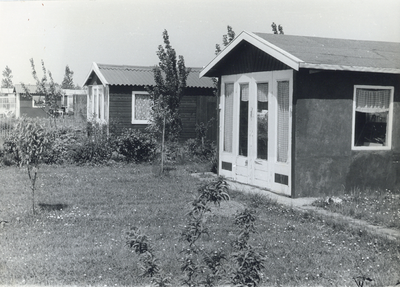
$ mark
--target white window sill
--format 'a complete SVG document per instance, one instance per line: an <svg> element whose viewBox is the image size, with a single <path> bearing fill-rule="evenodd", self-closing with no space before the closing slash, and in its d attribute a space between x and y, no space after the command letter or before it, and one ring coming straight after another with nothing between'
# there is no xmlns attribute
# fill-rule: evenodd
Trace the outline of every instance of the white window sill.
<svg viewBox="0 0 400 287"><path fill-rule="evenodd" d="M150 124L150 121L146 120L135 120L130 123L135 124L139 124L146 125Z"/></svg>

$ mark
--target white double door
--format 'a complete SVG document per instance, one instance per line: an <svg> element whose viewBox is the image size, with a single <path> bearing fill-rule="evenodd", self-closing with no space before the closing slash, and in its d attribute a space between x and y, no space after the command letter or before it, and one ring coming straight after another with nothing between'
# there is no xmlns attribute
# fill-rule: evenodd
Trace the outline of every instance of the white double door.
<svg viewBox="0 0 400 287"><path fill-rule="evenodd" d="M291 149L293 74L292 70L281 71L263 72L223 76L221 80L220 133L219 160L219 174L240 182L257 186L290 196L291 188Z"/></svg>

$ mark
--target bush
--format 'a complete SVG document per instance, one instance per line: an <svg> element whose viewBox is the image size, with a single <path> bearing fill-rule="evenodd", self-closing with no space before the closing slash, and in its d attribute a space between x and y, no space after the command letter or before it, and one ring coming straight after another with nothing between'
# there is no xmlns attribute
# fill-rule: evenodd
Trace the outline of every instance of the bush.
<svg viewBox="0 0 400 287"><path fill-rule="evenodd" d="M70 150L69 155L73 163L84 164L88 163L95 164L100 164L108 162L111 158L114 150L115 150L115 146L112 139L107 132L107 125L102 124L94 121L88 121L87 124L86 136L82 135L75 143L70 146Z"/></svg>
<svg viewBox="0 0 400 287"><path fill-rule="evenodd" d="M127 129L119 136L118 136L115 142L117 151L124 156L127 161L139 163L140 162L144 162L152 160L156 152L157 145L155 139L148 133L138 130L131 129Z"/></svg>
<svg viewBox="0 0 400 287"><path fill-rule="evenodd" d="M18 137L17 133L14 128L8 135L5 139L3 145L3 149L2 160L4 165L9 166L14 164L19 165L21 162L21 156L19 151L17 147L17 143Z"/></svg>
<svg viewBox="0 0 400 287"><path fill-rule="evenodd" d="M197 139L189 139L185 142L184 146L187 153L187 154L195 160L206 161L210 161L215 156L216 152L216 146L214 142L208 141L204 141L204 143Z"/></svg>
<svg viewBox="0 0 400 287"><path fill-rule="evenodd" d="M51 144L51 148L47 151L44 157L44 162L47 164L61 164L75 161L74 160L74 156L72 151L74 146L77 146L79 142L83 140L79 135L79 131L73 128L69 127L63 127L59 129L55 129L48 133L49 139Z"/></svg>

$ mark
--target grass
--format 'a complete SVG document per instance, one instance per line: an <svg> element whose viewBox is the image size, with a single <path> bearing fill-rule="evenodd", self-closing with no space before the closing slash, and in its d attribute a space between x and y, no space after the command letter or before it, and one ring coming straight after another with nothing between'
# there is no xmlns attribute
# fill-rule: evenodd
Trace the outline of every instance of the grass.
<svg viewBox="0 0 400 287"><path fill-rule="evenodd" d="M388 190L363 190L357 189L348 194L329 200L329 198L317 200L313 205L326 209L332 212L339 213L354 218L364 220L374 225L383 226L390 228L400 229L400 191L398 190L395 192Z"/></svg>
<svg viewBox="0 0 400 287"><path fill-rule="evenodd" d="M176 240L186 222L186 214L201 182L190 176L190 172L205 170L201 165L179 166L167 176L155 176L151 165L117 165L96 167L58 166L43 166L40 170L36 203L42 205L43 209L33 217L31 211L27 176L25 170L9 167L0 169L0 220L9 221L0 231L0 284L86 285L133 286L148 284L150 280L139 277L138 257L126 246L125 233L133 226L138 226L151 237L156 254L165 272L173 274L173 286L179 285L180 274L178 261L182 244ZM210 229L209 236L201 241L205 249L231 249L230 242L236 237L232 214L245 207L255 208L258 219L256 223L258 233L251 238L251 243L265 253L266 259L262 283L267 286L329 285L334 286L357 286L353 281L353 276L366 275L374 280L368 286L394 285L400 277L400 243L374 236L362 230L352 229L347 223L319 217L311 213L302 213L277 204L258 195L249 195L231 191L231 201L214 210L214 216L207 216L207 225Z"/></svg>

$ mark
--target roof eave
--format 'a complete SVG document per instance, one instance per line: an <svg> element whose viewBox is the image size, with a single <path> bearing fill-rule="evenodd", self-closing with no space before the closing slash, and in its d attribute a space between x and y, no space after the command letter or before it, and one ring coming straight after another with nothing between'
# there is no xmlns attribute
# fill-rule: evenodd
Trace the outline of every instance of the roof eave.
<svg viewBox="0 0 400 287"><path fill-rule="evenodd" d="M258 36L253 33L244 31L239 34L240 35L230 43L201 71L199 77L203 77L204 76L209 77L209 73L217 63L221 61L226 55L242 41L246 41L268 54L290 67L298 72L300 65L303 61L293 55Z"/></svg>
<svg viewBox="0 0 400 287"><path fill-rule="evenodd" d="M85 79L82 86L87 86L87 83L92 73L93 72L97 73L96 74L99 78L103 85L105 86L109 84L102 73L101 72L97 64L98 63L93 62L92 67Z"/></svg>
<svg viewBox="0 0 400 287"><path fill-rule="evenodd" d="M346 71L363 72L386 73L393 74L400 74L400 69L396 68L383 68L373 67L353 66L341 65L323 64L319 64L302 62L301 64L300 62L299 68L325 70Z"/></svg>

